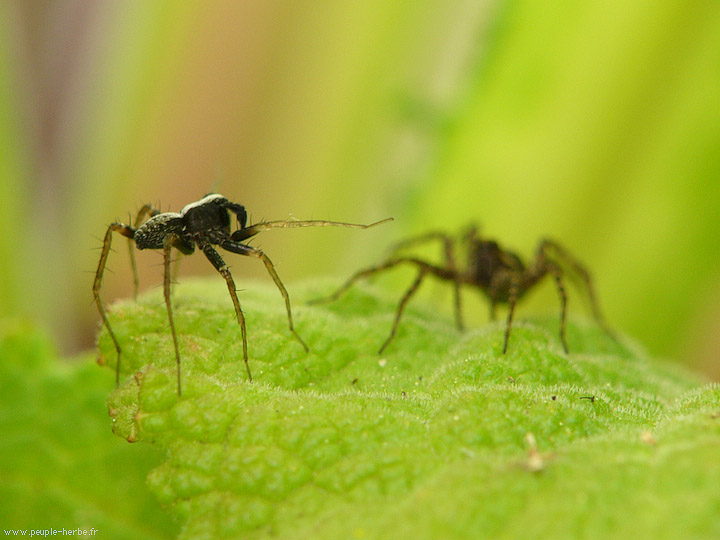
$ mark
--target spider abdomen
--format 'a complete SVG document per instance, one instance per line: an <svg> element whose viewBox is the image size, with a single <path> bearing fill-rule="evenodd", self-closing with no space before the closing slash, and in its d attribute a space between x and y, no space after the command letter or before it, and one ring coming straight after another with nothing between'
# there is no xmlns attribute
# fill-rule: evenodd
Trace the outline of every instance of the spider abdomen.
<svg viewBox="0 0 720 540"><path fill-rule="evenodd" d="M162 213L151 218L136 230L134 235L134 239L137 249L163 249L166 236L170 234L181 235L183 230L183 217L177 213Z"/></svg>

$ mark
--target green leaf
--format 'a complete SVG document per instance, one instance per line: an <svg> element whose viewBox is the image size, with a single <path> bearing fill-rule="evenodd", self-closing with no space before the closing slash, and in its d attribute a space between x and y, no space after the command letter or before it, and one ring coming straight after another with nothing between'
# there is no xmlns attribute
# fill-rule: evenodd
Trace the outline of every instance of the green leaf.
<svg viewBox="0 0 720 540"><path fill-rule="evenodd" d="M71 363L60 363L47 338L29 325L0 321L0 476L0 523L4 530L45 531L55 529L95 531L95 538L132 539L174 538L177 527L162 511L145 485L145 475L159 463L158 451L146 445L131 446L111 435L104 403L114 377L105 370L100 370L91 358L85 357Z"/></svg>
<svg viewBox="0 0 720 540"><path fill-rule="evenodd" d="M504 324L494 323L461 333L441 314L410 306L397 336L384 355L375 354L390 330L398 298L369 288L354 288L337 303L309 307L305 301L331 292L332 284L316 282L291 286L296 328L312 351L307 355L289 331L281 297L272 286L253 283L239 293L246 317L253 383L246 381L239 328L223 281L191 281L176 288L173 303L182 359L183 398L176 394L176 365L161 291L157 290L135 302L116 303L109 314L124 351L121 384L108 400L115 432L126 439L150 442L168 457L147 476L156 498L182 521L181 538L527 538L562 538L711 537L720 534L718 519L720 462L715 454L720 443L720 389L675 366L651 360L630 340L613 341L591 322L572 318L567 331L571 355L564 354L557 335L557 317L519 319L513 328L508 354L501 355ZM114 370L115 350L105 331L98 342L103 360Z"/></svg>

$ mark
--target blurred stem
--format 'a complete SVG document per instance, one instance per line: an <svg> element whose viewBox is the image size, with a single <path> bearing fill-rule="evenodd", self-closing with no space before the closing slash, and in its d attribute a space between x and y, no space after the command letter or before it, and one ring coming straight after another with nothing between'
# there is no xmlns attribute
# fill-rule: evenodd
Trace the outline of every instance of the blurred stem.
<svg viewBox="0 0 720 540"><path fill-rule="evenodd" d="M28 262L26 245L32 244L35 220L29 220L28 189L29 166L26 153L27 147L27 130L22 126L18 96L20 91L18 87L20 80L14 70L12 60L10 22L9 17L0 17L0 235L0 311L1 315L25 314L35 304L32 290L25 290L21 285L27 283L27 276L36 274L36 267Z"/></svg>

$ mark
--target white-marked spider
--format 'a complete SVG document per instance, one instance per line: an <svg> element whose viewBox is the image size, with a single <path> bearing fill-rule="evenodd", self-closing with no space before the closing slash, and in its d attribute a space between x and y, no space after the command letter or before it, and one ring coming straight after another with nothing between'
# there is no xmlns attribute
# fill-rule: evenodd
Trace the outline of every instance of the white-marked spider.
<svg viewBox="0 0 720 540"><path fill-rule="evenodd" d="M275 228L292 228L318 226L334 226L365 229L393 220L389 218L367 225L320 220L296 221L276 221L262 222L247 226L247 214L244 206L232 202L218 194L209 194L200 200L187 205L178 213L169 212L163 213L147 204L140 209L132 226L121 223L110 223L104 238L103 246L92 289L96 305L117 351L116 384L119 384L121 356L121 347L109 321L100 293L103 276L111 246L113 233L118 233L128 238L136 294L138 285L137 272L132 243L138 250L149 249L164 250L164 295L177 363L177 393L181 396L180 352L174 323L170 292L171 280L170 264L172 248L186 255L192 254L196 247L201 250L226 281L228 289L242 333L243 356L249 381L253 381L248 360L245 319L237 297L235 284L229 269L214 246L218 246L230 252L261 259L284 299L290 331L307 352L308 347L294 329L289 296L271 261L264 252L243 242L264 230ZM231 211L236 217L239 228L231 233Z"/></svg>
<svg viewBox="0 0 720 540"><path fill-rule="evenodd" d="M516 302L530 289L549 273L554 278L561 303L559 336L564 350L568 352L565 336L565 326L567 297L563 281L563 266L581 278L587 291L595 320L610 337L615 338L601 316L588 271L579 262L557 243L549 240L541 240L534 259L527 267L518 256L501 248L496 241L479 238L476 227L471 227L468 232L456 239L442 232L431 232L396 244L389 259L380 264L358 271L330 296L315 300L311 303L335 301L357 281L403 264L414 266L418 271L417 276L400 301L390 334L379 350L380 355L395 337L404 309L426 276L432 275L439 279L452 282L454 286L454 307L456 324L459 329L463 329L460 289L463 284L479 289L490 302L490 318L494 321L497 304L508 304L508 310L502 353L506 354ZM400 256L400 251L411 246L438 239L444 247L445 265L436 265L412 256ZM459 244L466 250L466 263L462 268L456 264L455 249Z"/></svg>

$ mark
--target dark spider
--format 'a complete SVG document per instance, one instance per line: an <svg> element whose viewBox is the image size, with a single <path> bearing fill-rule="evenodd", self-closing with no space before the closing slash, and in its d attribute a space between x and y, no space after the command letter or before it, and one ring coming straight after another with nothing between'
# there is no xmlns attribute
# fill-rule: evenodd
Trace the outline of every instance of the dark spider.
<svg viewBox="0 0 720 540"><path fill-rule="evenodd" d="M457 328L463 330L460 289L461 285L476 287L486 296L490 303L490 318L494 321L497 304L508 304L508 312L503 345L503 355L507 351L515 305L522 296L548 274L554 278L561 303L559 334L563 349L568 352L565 336L565 325L567 300L560 263L576 273L585 284L594 316L598 324L614 339L613 335L604 322L597 303L588 271L560 245L550 240L541 240L534 259L527 267L518 256L501 248L497 242L480 238L475 227L471 227L467 233L456 239L442 232L432 232L396 244L390 258L383 263L359 271L330 296L313 301L313 303L335 301L358 280L403 264L408 264L418 269L417 276L400 301L390 334L379 350L380 355L394 338L404 309L426 276L430 275L454 283L454 305ZM412 256L399 256L398 252L407 247L431 240L440 240L444 247L445 265L436 265ZM463 268L456 265L455 248L457 244L465 245L467 262Z"/></svg>
<svg viewBox="0 0 720 540"><path fill-rule="evenodd" d="M162 213L148 205L143 206L138 213L133 226L120 223L111 223L105 235L100 259L93 284L93 295L100 314L117 351L116 384L119 384L121 351L120 345L110 325L106 311L99 294L114 231L128 238L136 295L138 286L137 273L132 242L137 249L162 249L164 256L164 295L174 345L177 364L178 395L181 395L180 355L173 317L170 292L171 280L170 264L172 248L186 255L192 254L196 247L201 250L220 274L225 278L241 330L243 347L243 356L249 381L252 381L248 360L245 319L238 300L234 281L229 269L220 255L213 246L218 246L230 252L261 259L284 299L290 331L305 350L310 350L294 329L289 296L271 261L263 251L242 243L264 230L275 228L289 228L319 226L335 226L364 229L393 220L389 218L367 225L320 220L298 221L279 221L261 222L247 227L247 214L244 206L232 202L218 194L209 194L200 200L186 206L178 213L170 212ZM231 233L231 213L235 214L239 228Z"/></svg>

